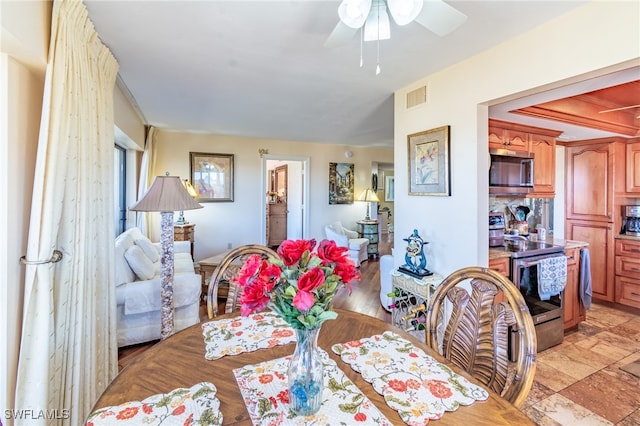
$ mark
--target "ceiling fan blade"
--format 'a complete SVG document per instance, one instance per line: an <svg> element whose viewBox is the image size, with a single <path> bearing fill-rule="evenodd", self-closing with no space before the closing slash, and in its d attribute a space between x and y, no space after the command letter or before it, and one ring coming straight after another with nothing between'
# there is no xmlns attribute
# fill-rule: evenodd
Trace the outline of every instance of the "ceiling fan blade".
<svg viewBox="0 0 640 426"><path fill-rule="evenodd" d="M348 26L339 20L336 26L323 45L328 48L332 48L340 46L349 43L355 34L359 29L355 29Z"/></svg>
<svg viewBox="0 0 640 426"><path fill-rule="evenodd" d="M446 35L453 31L466 21L467 16L456 9L440 0L424 0L424 5L420 14L416 17L415 21L427 28L429 30L441 37Z"/></svg>

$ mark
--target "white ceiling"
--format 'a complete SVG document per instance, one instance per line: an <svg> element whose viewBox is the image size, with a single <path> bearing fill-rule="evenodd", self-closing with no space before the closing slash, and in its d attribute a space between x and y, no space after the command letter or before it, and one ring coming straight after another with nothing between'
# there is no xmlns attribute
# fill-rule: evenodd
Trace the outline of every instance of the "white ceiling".
<svg viewBox="0 0 640 426"><path fill-rule="evenodd" d="M391 23L391 39L380 42L380 75L375 76L376 42L364 43L364 68L359 68L360 50L359 32L349 44L329 49L322 46L338 21L337 10L340 1L143 1L85 0L91 18L102 40L111 50L120 64L120 78L128 88L148 124L165 129L266 138L366 146L393 146L393 94L395 90L563 14L586 1L446 1L469 18L463 25L446 37L438 37L416 22L401 28ZM494 107L497 118L506 113Z"/></svg>

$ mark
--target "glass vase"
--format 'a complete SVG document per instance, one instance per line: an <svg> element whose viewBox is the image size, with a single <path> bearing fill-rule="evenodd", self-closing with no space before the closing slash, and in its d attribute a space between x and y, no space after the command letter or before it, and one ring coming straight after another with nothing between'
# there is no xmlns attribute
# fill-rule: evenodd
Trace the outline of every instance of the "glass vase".
<svg viewBox="0 0 640 426"><path fill-rule="evenodd" d="M306 416L314 414L318 412L322 403L322 395L324 386L323 369L323 364L317 344L317 338L321 327L310 329L296 330L297 338L297 342L295 351L291 359L288 370L288 379L290 407L297 415Z"/></svg>

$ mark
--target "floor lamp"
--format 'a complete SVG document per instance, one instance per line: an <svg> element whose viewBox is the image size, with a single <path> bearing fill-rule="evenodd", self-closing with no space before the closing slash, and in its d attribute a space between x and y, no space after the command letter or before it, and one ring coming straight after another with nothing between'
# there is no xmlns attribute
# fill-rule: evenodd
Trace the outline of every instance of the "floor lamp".
<svg viewBox="0 0 640 426"><path fill-rule="evenodd" d="M156 176L147 193L129 210L145 212L161 212L161 218L161 285L161 339L165 339L172 334L174 323L173 282L174 270L174 240L173 219L174 211L198 209L203 207L192 198L183 185L178 176L169 176L167 172L166 176Z"/></svg>

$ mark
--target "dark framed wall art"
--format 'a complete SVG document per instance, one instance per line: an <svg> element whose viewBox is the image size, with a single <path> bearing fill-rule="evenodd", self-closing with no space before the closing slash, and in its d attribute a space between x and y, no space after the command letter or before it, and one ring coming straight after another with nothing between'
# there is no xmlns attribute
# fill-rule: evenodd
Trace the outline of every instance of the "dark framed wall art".
<svg viewBox="0 0 640 426"><path fill-rule="evenodd" d="M234 202L234 154L228 154L190 152L191 182L197 194L196 200L199 202Z"/></svg>
<svg viewBox="0 0 640 426"><path fill-rule="evenodd" d="M329 204L353 204L354 200L354 163L329 163Z"/></svg>

